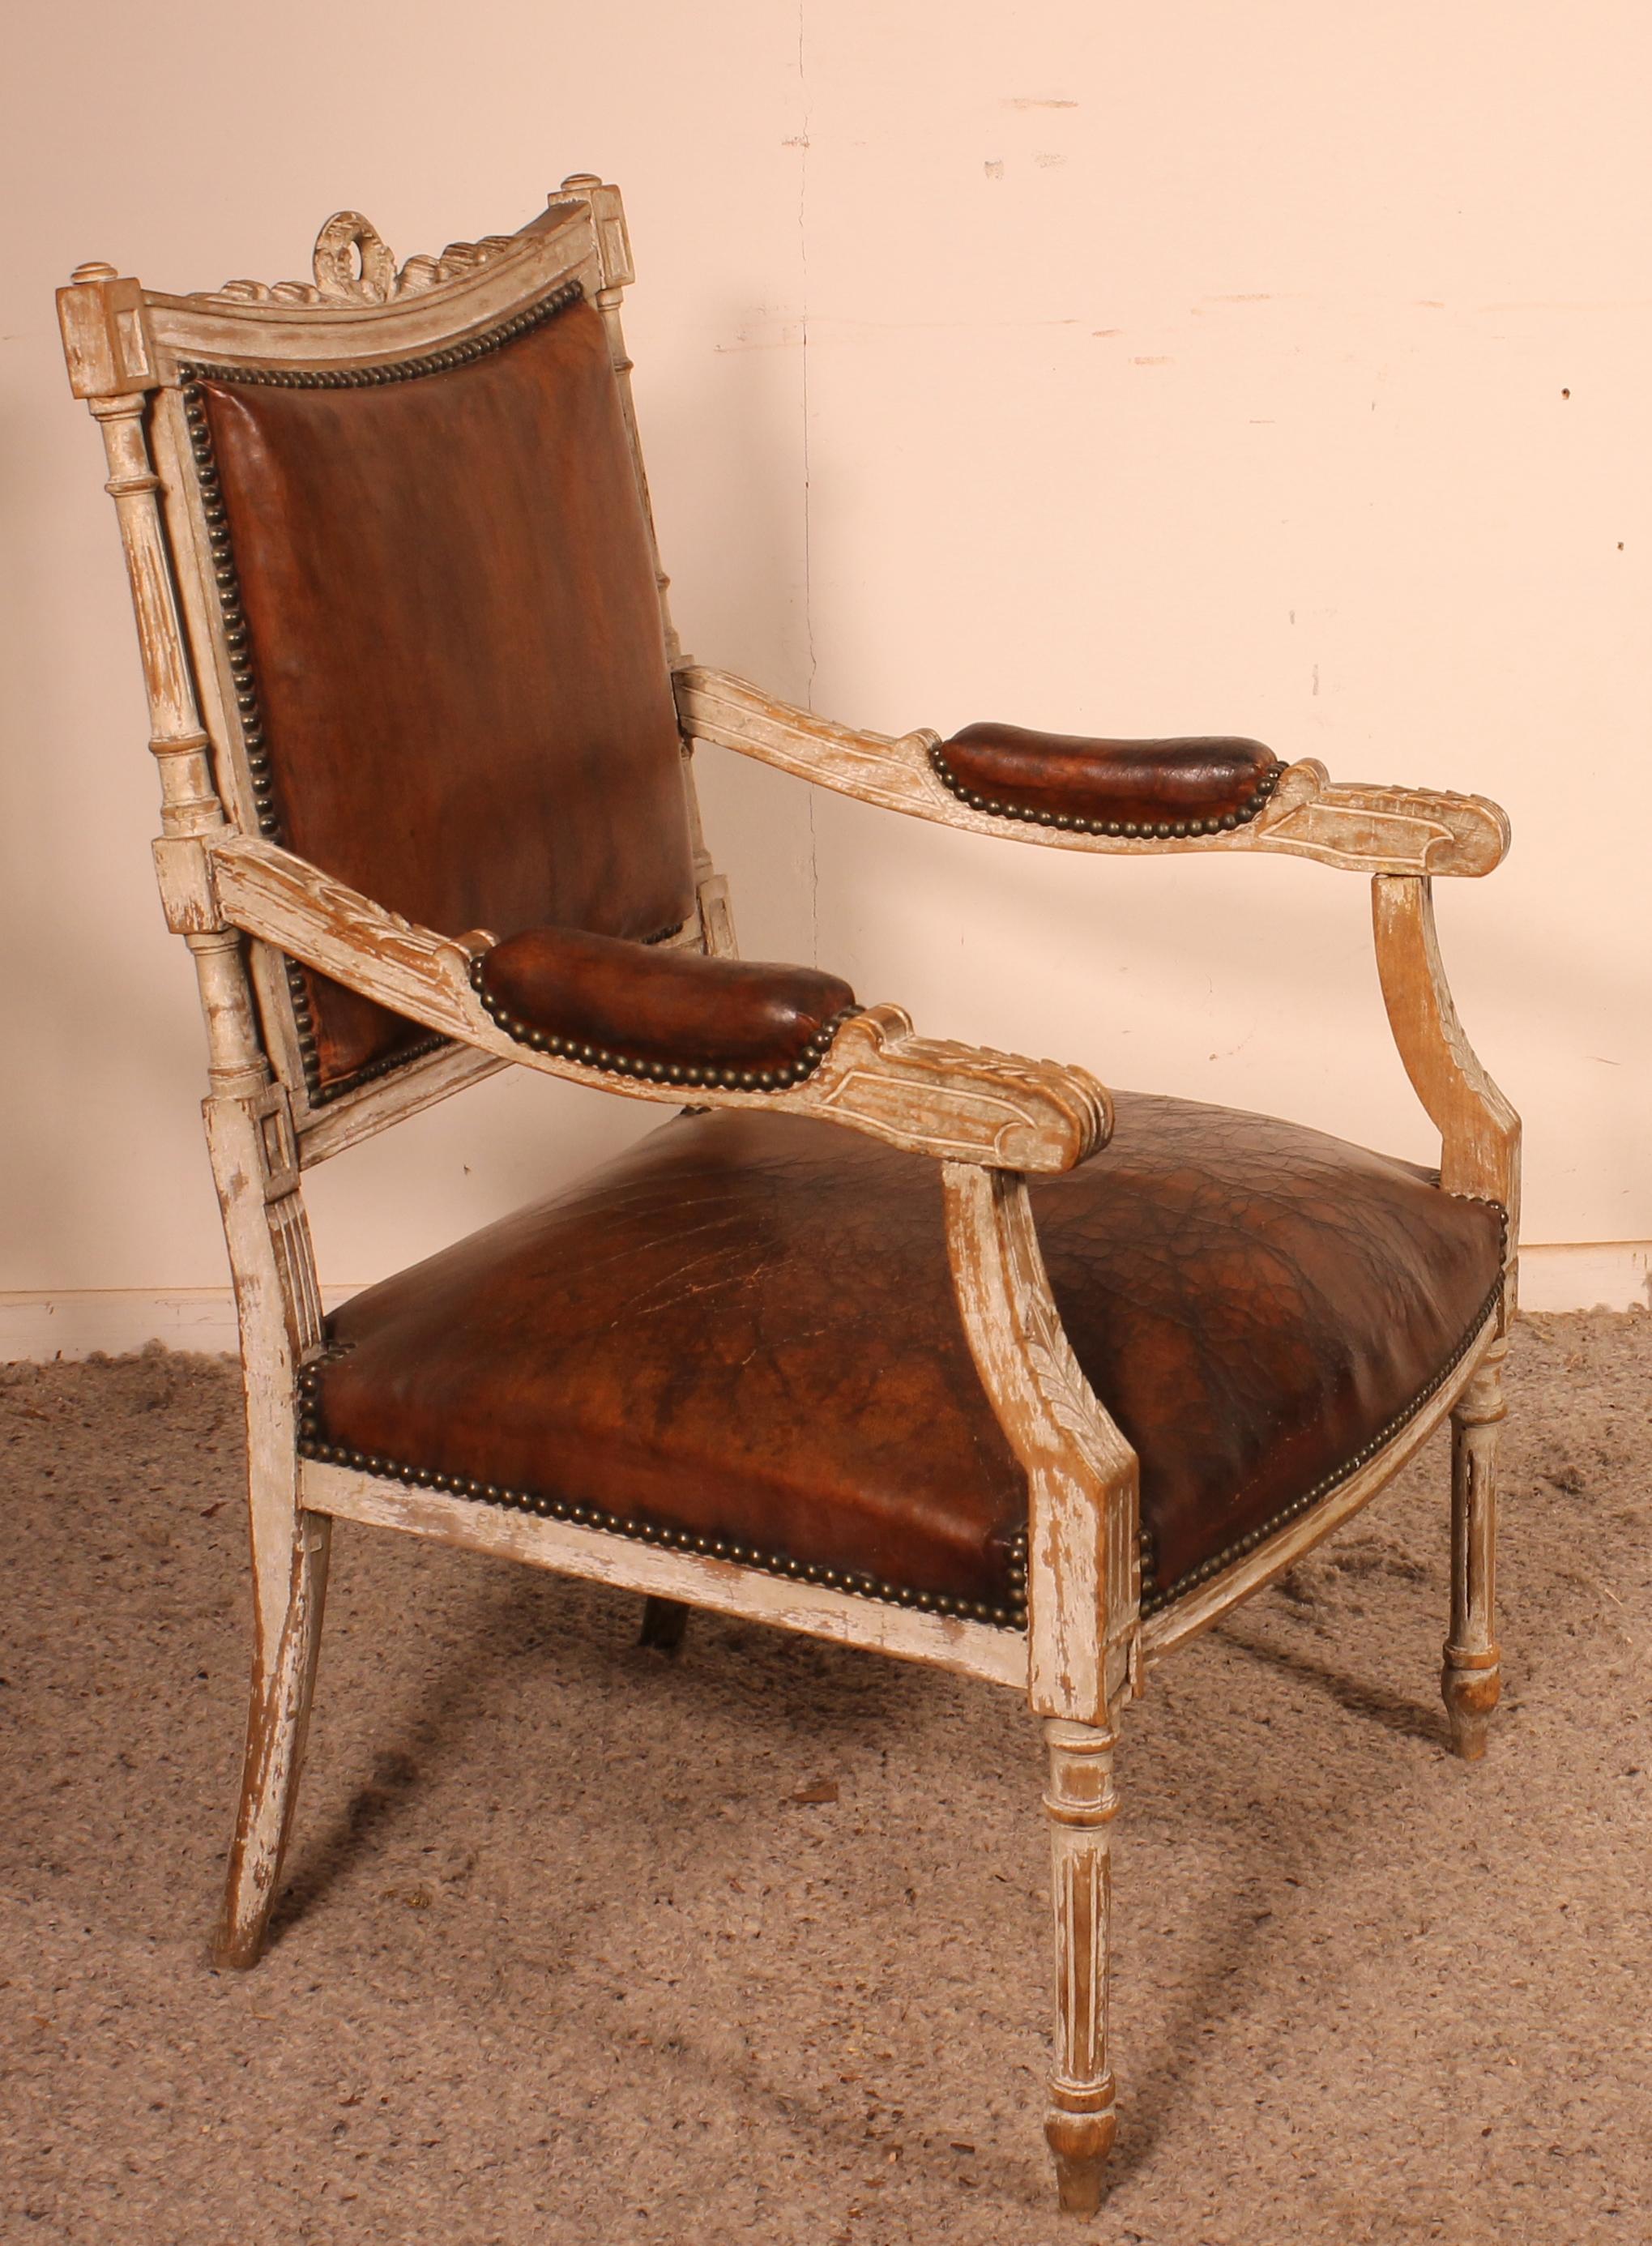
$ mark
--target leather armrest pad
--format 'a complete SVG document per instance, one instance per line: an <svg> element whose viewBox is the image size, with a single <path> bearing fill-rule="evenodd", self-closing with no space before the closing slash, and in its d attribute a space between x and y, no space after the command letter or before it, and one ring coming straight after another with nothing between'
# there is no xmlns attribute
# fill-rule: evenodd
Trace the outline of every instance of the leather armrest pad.
<svg viewBox="0 0 1652 2246"><path fill-rule="evenodd" d="M1165 837L1220 832L1244 823L1261 810L1283 768L1268 748L1251 739L1220 738L1125 741L1047 734L992 722L969 725L933 752L934 766L945 785L973 808L1038 823L1116 834Z"/></svg>
<svg viewBox="0 0 1652 2246"><path fill-rule="evenodd" d="M837 977L805 968L713 958L697 952L663 949L564 928L545 927L513 935L479 956L472 976L488 1013L520 1041L593 1065L667 1080L766 1089L797 1081L817 1064L840 1018L857 1009L853 990Z"/></svg>

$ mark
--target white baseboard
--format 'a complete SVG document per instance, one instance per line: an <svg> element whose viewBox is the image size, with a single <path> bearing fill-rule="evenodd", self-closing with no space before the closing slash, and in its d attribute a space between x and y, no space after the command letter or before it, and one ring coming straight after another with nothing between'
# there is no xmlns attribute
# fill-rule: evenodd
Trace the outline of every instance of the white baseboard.
<svg viewBox="0 0 1652 2246"><path fill-rule="evenodd" d="M98 1353L121 1354L157 1340L174 1350L234 1354L238 1344L231 1290L223 1289L68 1290L54 1293L0 1292L0 1362L71 1360ZM1520 1251L1521 1308L1540 1312L1594 1309L1652 1309L1652 1242L1528 1245ZM329 1311L357 1290L350 1285L325 1286L323 1301Z"/></svg>
<svg viewBox="0 0 1652 2246"><path fill-rule="evenodd" d="M44 1294L0 1290L0 1362L72 1360L99 1353L116 1355L137 1350L154 1340L177 1351L235 1354L239 1346L232 1290L226 1289L181 1289L159 1292L133 1290L86 1290ZM329 1311L357 1290L344 1286L323 1289L323 1305Z"/></svg>
<svg viewBox="0 0 1652 2246"><path fill-rule="evenodd" d="M1652 1241L1521 1246L1519 1263L1519 1298L1522 1310L1542 1312L1605 1308L1613 1310L1652 1309Z"/></svg>

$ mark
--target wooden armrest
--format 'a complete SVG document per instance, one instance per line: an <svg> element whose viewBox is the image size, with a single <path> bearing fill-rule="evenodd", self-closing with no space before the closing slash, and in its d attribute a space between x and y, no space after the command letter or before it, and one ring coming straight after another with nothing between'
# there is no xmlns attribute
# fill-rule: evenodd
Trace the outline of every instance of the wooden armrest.
<svg viewBox="0 0 1652 2246"><path fill-rule="evenodd" d="M1066 1171L1105 1143L1112 1124L1106 1091L1083 1070L914 1036L909 1018L896 1006L874 1005L841 1021L806 1078L778 1090L739 1089L699 1081L690 1093L698 1105L772 1109L839 1123L937 1160L1039 1173ZM551 1074L642 1099L680 1105L686 1081L659 1081L520 1042L491 1017L472 980L475 948L411 924L275 845L237 834L205 842L206 881L186 893L181 875L171 884L178 911L198 927L229 923L440 1035Z"/></svg>
<svg viewBox="0 0 1652 2246"><path fill-rule="evenodd" d="M1054 824L1023 803L996 813L979 807L957 791L958 779L935 732L921 729L897 738L847 729L776 699L731 674L693 665L674 674L680 723L688 736L732 749L874 805L962 828L1063 848L1109 854L1274 851L1366 874L1482 875L1506 854L1510 837L1506 815L1488 799L1397 786L1331 782L1322 765L1310 759L1288 766L1270 783L1261 807L1242 823L1204 834L1111 834Z"/></svg>

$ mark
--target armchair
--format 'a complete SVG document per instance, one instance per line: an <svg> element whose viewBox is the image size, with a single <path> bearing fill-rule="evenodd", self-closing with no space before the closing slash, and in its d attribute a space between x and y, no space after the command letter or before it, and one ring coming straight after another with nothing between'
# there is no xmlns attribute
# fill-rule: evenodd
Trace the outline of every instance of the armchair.
<svg viewBox="0 0 1652 2246"><path fill-rule="evenodd" d="M1046 1735L1057 1964L1057 2043L1045 2126L1064 2208L1093 2210L1115 2125L1105 2002L1113 1750L1120 1716L1154 1664L1273 1578L1371 1499L1448 1413L1453 1425L1452 1602L1442 1682L1456 1752L1480 1755L1499 1676L1492 1608L1499 1382L1512 1301L1519 1126L1458 1027L1433 935L1431 879L1490 871L1508 844L1503 814L1482 799L1342 783L1247 741L1098 743L989 726L891 738L830 724L680 657L663 601L618 317L630 255L617 191L577 174L525 228L400 265L357 213L323 228L310 280L168 296L89 263L58 297L71 384L101 425L131 580L163 801L156 865L167 921L194 955L207 1041L206 1126L235 1283L244 1360L255 1633L245 1767L216 1955L254 1965L277 1892L305 1742L334 1521L390 1528L640 1592L649 1638L669 1645L695 1605L958 1671L1023 1692ZM1438 1174L1261 1117L1105 1090L1083 1070L921 1038L905 1014L813 968L744 964L695 809L690 756L712 741L891 810L1039 846L1110 854L1283 850L1370 876L1382 988L1404 1064L1443 1141ZM323 1312L302 1188L315 1163L506 1065L682 1111L596 1176Z"/></svg>

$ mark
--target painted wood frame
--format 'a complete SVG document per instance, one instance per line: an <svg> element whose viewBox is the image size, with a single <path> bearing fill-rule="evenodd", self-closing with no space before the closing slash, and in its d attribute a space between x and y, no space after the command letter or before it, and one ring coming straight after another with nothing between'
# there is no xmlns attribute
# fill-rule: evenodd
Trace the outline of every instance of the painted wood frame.
<svg viewBox="0 0 1652 2246"><path fill-rule="evenodd" d="M1158 837L1096 834L1044 824L1031 825L972 808L943 784L932 760L941 736L927 728L893 737L844 727L778 699L731 674L689 664L675 672L678 712L685 735L743 753L869 804L970 831L1051 847L1112 854L1274 851L1376 875L1484 875L1499 863L1510 843L1507 816L1488 799L1389 784L1333 783L1319 761L1307 759L1288 766L1258 814L1245 824L1214 834Z"/></svg>
<svg viewBox="0 0 1652 2246"><path fill-rule="evenodd" d="M1514 1283L1450 1378L1377 1453L1225 1572L1143 1622L1137 1460L1073 1358L1051 1297L1028 1202L1027 1175L1066 1170L1102 1147L1112 1125L1107 1092L1084 1070L920 1038L899 1007L877 1005L844 1024L816 1072L788 1092L692 1091L704 1106L765 1106L857 1129L941 1163L948 1255L963 1333L1030 1492L1026 1630L916 1611L298 1457L297 1378L324 1346L320 1296L302 1191L306 1167L508 1064L675 1106L682 1090L581 1065L514 1043L480 1006L465 943L409 923L259 835L223 619L212 589L207 510L179 392L189 366L371 367L462 344L574 281L603 316L652 539L619 311L632 262L618 191L579 174L521 231L398 263L366 219L342 212L321 229L308 282L232 282L201 296L163 296L100 263L79 267L58 300L71 386L101 425L134 603L162 800L155 864L168 923L194 954L208 1047L205 1122L235 1286L246 1395L255 1639L245 1772L216 1953L235 1966L257 1961L274 1901L303 1759L335 1518L379 1526L633 1589L647 1598L655 1642L672 1644L693 1604L1013 1686L1045 1725L1057 1966L1057 2045L1046 2124L1064 2208L1094 2209L1115 2124L1106 2034L1107 1830L1118 1806L1111 1767L1120 1713L1153 1662L1210 1626L1370 1501L1449 1412L1454 1425L1452 1607L1442 1684L1458 1752L1482 1753L1499 1672L1492 1611L1499 1381ZM1370 875L1382 991L1405 1069L1442 1138L1441 1186L1517 1210L1519 1124L1463 1038L1441 964L1432 916L1431 876L1486 873L1507 849L1507 820L1484 798L1332 782L1317 762L1294 764L1249 824L1200 838L1110 837L1023 824L969 807L937 774L933 732L887 737L834 725L681 657L655 559L683 745L699 911L678 941L724 957L737 949L727 888L704 849L691 780L692 744L710 740L881 807L1041 846L1118 854L1275 849ZM286 961L299 960L427 1028L439 1044L322 1105L307 1090Z"/></svg>

